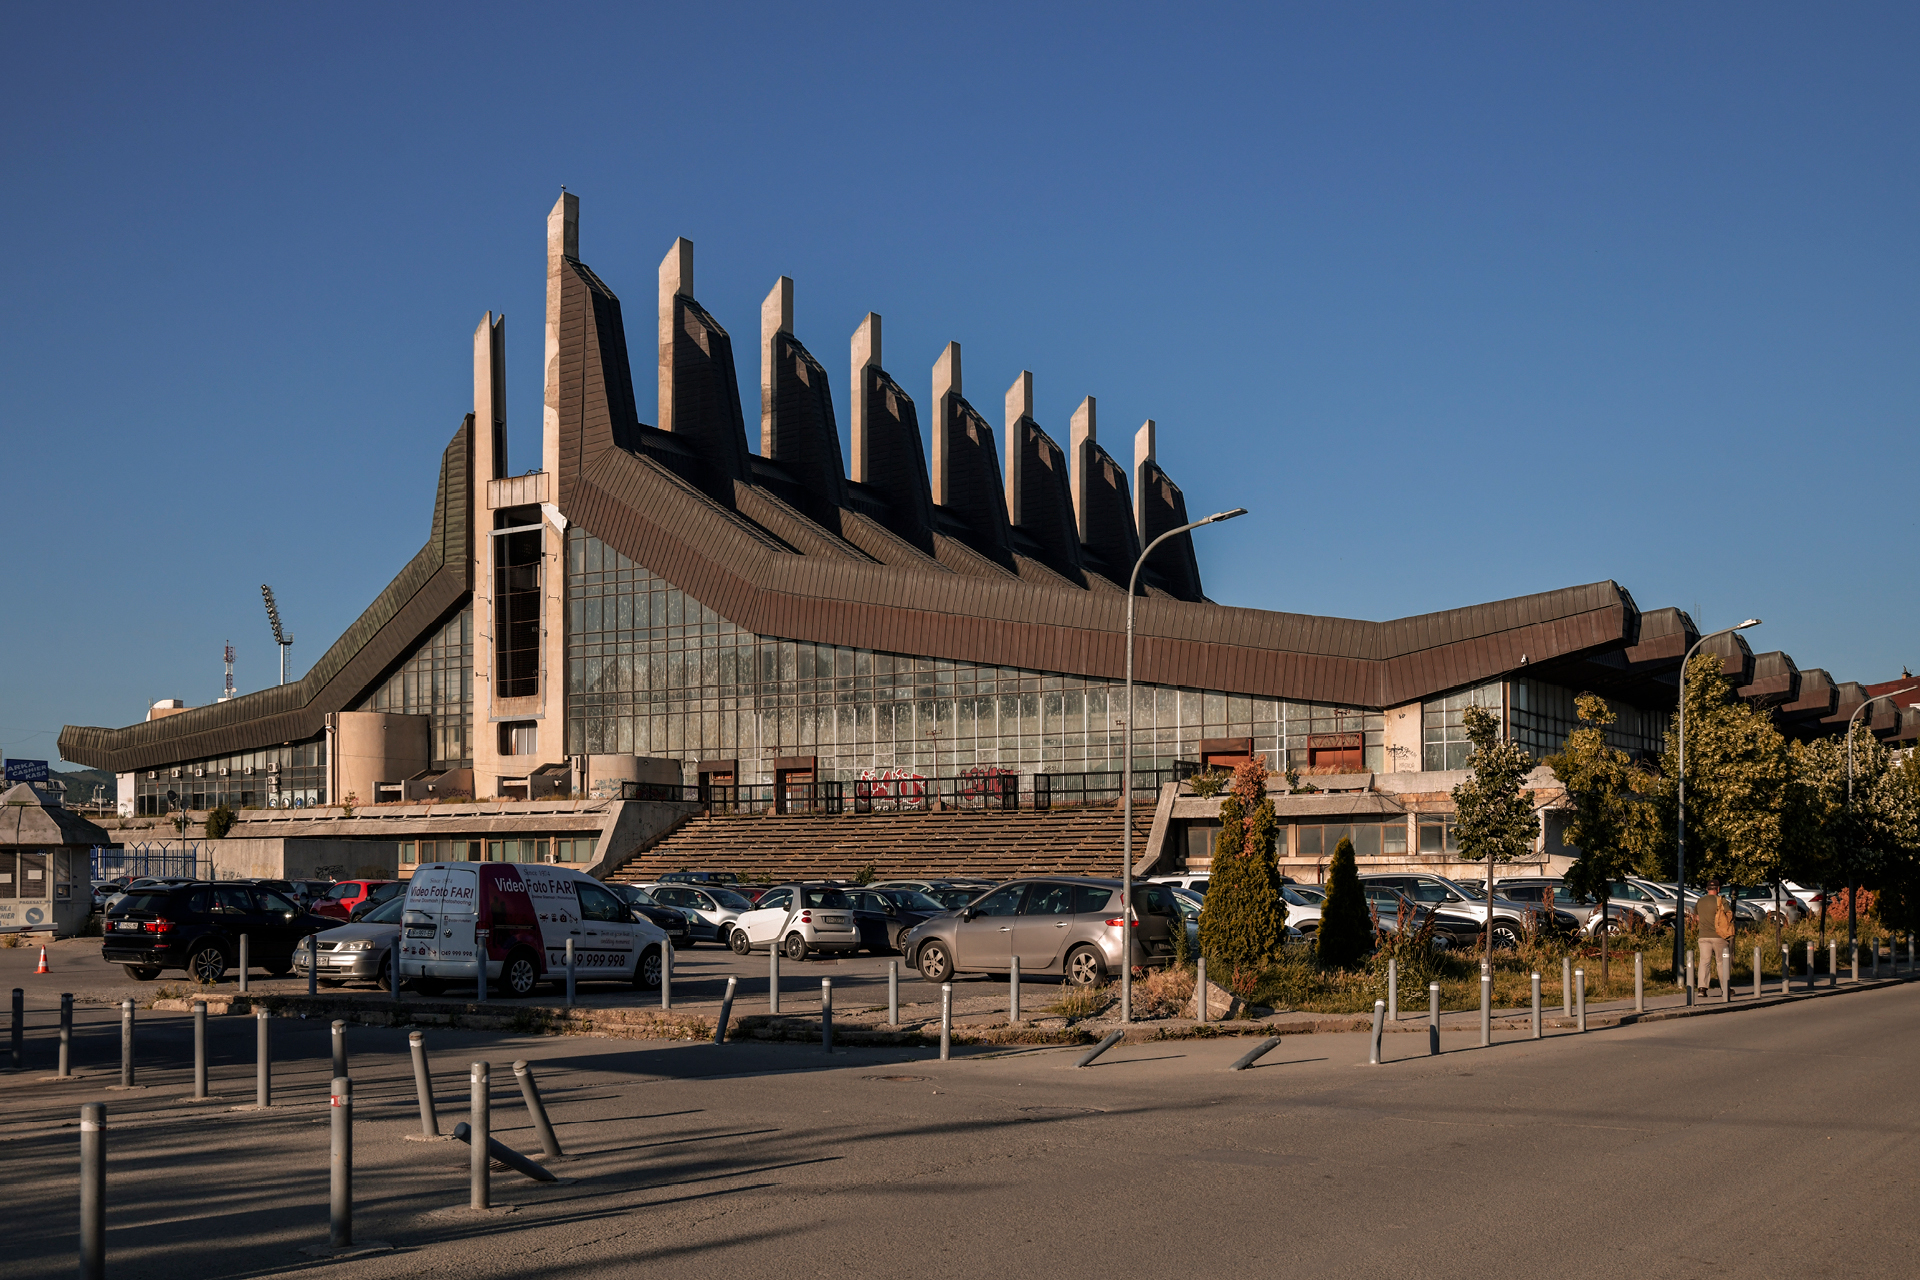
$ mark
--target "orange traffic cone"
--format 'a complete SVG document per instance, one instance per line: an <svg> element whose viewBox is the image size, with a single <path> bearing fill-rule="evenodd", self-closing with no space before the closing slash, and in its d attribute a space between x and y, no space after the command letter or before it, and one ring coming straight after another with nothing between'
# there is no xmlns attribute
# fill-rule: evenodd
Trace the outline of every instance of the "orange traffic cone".
<svg viewBox="0 0 1920 1280"><path fill-rule="evenodd" d="M46 947L41 946L38 966L36 970L36 974L47 974L50 972L47 961Z"/></svg>

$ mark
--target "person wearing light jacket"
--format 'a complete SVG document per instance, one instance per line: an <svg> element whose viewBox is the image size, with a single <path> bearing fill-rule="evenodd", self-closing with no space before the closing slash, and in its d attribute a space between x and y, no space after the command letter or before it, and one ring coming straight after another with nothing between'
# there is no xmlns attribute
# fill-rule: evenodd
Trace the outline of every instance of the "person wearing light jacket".
<svg viewBox="0 0 1920 1280"><path fill-rule="evenodd" d="M1736 929L1731 903L1721 895L1719 881L1711 880L1705 895L1696 900L1695 907L1698 926L1698 970L1696 976L1697 994L1704 999L1715 980L1723 973L1722 964L1730 954L1730 944ZM1723 994L1729 994L1727 981L1722 980Z"/></svg>

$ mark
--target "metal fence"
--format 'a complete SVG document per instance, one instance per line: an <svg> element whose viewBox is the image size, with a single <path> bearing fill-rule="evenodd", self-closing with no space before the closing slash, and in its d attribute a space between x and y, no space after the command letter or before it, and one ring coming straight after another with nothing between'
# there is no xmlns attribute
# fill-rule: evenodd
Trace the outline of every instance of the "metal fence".
<svg viewBox="0 0 1920 1280"><path fill-rule="evenodd" d="M711 816L745 816L768 813L824 815L950 811L1003 812L1048 810L1116 804L1122 796L1121 770L1023 775L984 767L956 776L893 775L849 780L684 786L627 781L621 784L621 799L699 804ZM1133 776L1136 805L1145 797L1156 797L1164 783L1183 780L1202 769L1198 762L1178 760L1168 767L1135 769Z"/></svg>
<svg viewBox="0 0 1920 1280"><path fill-rule="evenodd" d="M89 853L90 880L97 882L125 876L129 878L176 876L199 878L201 874L202 846L197 840L180 842L138 843L118 847L94 846Z"/></svg>

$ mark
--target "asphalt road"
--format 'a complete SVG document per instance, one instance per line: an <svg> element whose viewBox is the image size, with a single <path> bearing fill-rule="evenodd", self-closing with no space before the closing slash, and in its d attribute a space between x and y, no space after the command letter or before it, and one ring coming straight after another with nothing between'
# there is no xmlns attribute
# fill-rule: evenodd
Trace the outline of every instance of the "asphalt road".
<svg viewBox="0 0 1920 1280"><path fill-rule="evenodd" d="M215 1280L313 1267L344 1276L852 1275L979 1276L1321 1275L1667 1277L1901 1275L1911 1266L1916 1102L1909 1075L1920 1046L1920 986L1902 986L1780 1008L1473 1048L1476 1036L1449 1034L1442 1057L1424 1058L1424 1037L1390 1037L1388 1065L1366 1067L1364 1036L1293 1036L1251 1072L1224 1071L1245 1040L1125 1046L1083 1071L1066 1048L973 1054L943 1065L924 1052L562 1039L431 1031L443 1127L466 1117L466 1062L492 1062L494 1134L522 1151L536 1151L508 1063L534 1060L567 1156L554 1167L569 1183L547 1187L495 1173L496 1215L468 1214L465 1147L405 1141L418 1125L402 1031L355 1027L357 1237L392 1243L393 1252L315 1263L300 1248L326 1242L327 1030L319 1021L276 1020L276 1106L269 1114L226 1109L252 1100L251 1018L214 1019L215 1104L189 1103L190 1023L183 1015L141 1014L141 1089L117 1093L115 1011L82 1008L78 1082L46 1082L51 1046L36 1030L26 1073L0 1078L0 1155L6 1170L0 1265L10 1280L73 1274L78 1106L104 1100L109 1108L109 1267L112 1274Z"/></svg>

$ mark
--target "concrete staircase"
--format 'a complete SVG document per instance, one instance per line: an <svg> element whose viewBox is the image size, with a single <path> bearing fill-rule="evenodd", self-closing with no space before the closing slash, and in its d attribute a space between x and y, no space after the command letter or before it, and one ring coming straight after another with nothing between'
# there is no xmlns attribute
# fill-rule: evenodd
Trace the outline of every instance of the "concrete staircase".
<svg viewBox="0 0 1920 1280"><path fill-rule="evenodd" d="M728 870L747 880L845 879L872 864L879 878L1006 877L1040 873L1118 876L1121 850L1120 812L1117 807L1013 813L967 811L821 815L698 816L604 875L604 879L631 883L652 881L665 872L681 870ZM1136 805L1134 833L1135 858L1145 849L1155 810Z"/></svg>

